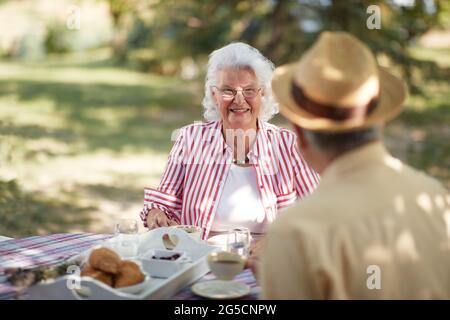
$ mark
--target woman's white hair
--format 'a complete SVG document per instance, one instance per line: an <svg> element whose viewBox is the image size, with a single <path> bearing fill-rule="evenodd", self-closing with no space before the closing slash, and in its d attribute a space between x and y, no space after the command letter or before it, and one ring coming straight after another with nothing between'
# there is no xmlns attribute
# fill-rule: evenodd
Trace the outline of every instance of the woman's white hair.
<svg viewBox="0 0 450 320"><path fill-rule="evenodd" d="M242 42L237 42L228 45L214 51L209 55L208 67L205 84L205 95L202 103L204 108L204 118L209 121L218 120L221 118L211 91L211 87L217 85L217 75L219 70L228 69L236 69L249 68L253 70L262 87L264 94L262 98L262 107L258 118L263 121L268 121L279 112L278 105L272 93L271 79L274 68L273 63L265 57L256 49Z"/></svg>

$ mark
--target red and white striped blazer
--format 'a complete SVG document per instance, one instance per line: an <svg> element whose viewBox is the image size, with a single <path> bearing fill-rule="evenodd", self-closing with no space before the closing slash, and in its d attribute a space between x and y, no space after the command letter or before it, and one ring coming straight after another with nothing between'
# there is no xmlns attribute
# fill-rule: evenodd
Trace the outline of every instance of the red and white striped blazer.
<svg viewBox="0 0 450 320"><path fill-rule="evenodd" d="M222 134L222 120L203 123L196 123L181 128L175 143L169 155L168 162L159 185L157 189L148 187L144 189L144 208L139 215L147 228L147 217L151 209L157 208L165 212L168 217L181 224L196 225L203 229L202 239L206 239L210 231L223 188L233 159L231 148L226 143ZM248 157L255 170L262 201L268 221L272 223L280 209L294 203L297 198L301 198L310 193L316 188L319 178L318 174L309 167L299 154L296 145L296 135L290 131L259 120L257 136Z"/></svg>

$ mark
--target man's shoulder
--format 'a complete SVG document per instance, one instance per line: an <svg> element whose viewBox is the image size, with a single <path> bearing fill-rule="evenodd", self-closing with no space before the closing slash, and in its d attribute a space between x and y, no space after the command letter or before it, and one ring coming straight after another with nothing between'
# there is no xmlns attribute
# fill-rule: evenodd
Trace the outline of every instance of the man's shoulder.
<svg viewBox="0 0 450 320"><path fill-rule="evenodd" d="M444 186L435 178L429 175L422 171L416 169L406 164L403 164L403 173L406 182L410 181L410 183L413 183L423 189L423 191L434 191L444 193L448 193Z"/></svg>
<svg viewBox="0 0 450 320"><path fill-rule="evenodd" d="M326 198L325 194L321 196L317 197L313 194L295 204L279 214L272 226L272 230L282 232L287 230L299 232L304 231L309 228L318 229L325 229L330 224L332 219L328 219L329 211L324 208L324 204L322 201L318 201L317 198L322 199Z"/></svg>
<svg viewBox="0 0 450 320"><path fill-rule="evenodd" d="M354 186L346 184L338 185L321 185L320 182L318 187L312 194L308 195L278 214L274 224L278 230L287 229L296 230L294 232L313 233L319 236L328 234L330 230L345 229L349 228L356 220L363 219L362 215L358 214L358 209L354 207L355 203L351 201L352 197L348 195L353 191Z"/></svg>
<svg viewBox="0 0 450 320"><path fill-rule="evenodd" d="M286 229L297 230L314 229L317 233L321 230L344 229L350 228L368 217L379 217L379 215L371 215L373 208L384 208L386 212L396 209L392 207L394 196L386 196L387 192L395 193L404 189L404 196L427 194L434 200L442 202L442 206L450 207L450 194L440 182L424 173L404 164L396 175L389 176L396 181L387 186L378 194L376 190L380 185L369 180L357 180L350 183L319 185L315 192L300 201L279 214L274 224L274 228L281 230Z"/></svg>

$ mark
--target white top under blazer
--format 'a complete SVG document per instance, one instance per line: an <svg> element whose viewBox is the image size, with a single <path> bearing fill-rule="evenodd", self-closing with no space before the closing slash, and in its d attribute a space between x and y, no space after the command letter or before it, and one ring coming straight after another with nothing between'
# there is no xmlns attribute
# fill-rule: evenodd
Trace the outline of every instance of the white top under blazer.
<svg viewBox="0 0 450 320"><path fill-rule="evenodd" d="M211 230L214 232L222 232L234 227L247 227L253 233L265 233L268 222L265 216L265 211L262 202L260 193L258 189L256 173L254 166L244 167L232 164L230 168L218 206L217 212L215 216Z"/></svg>

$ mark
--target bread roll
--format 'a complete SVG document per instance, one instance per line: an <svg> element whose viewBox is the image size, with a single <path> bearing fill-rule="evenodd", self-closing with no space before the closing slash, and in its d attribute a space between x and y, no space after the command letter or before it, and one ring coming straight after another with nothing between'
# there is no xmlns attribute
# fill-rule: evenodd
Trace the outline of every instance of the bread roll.
<svg viewBox="0 0 450 320"><path fill-rule="evenodd" d="M140 268L134 261L125 260L120 263L119 271L116 275L114 281L114 287L119 288L134 285L139 283L143 281L145 277Z"/></svg>
<svg viewBox="0 0 450 320"><path fill-rule="evenodd" d="M94 268L101 271L112 274L117 274L118 272L121 261L121 259L119 255L110 249L106 248L100 248L92 251L89 258L89 264Z"/></svg>
<svg viewBox="0 0 450 320"><path fill-rule="evenodd" d="M94 269L91 265L87 264L82 270L81 272L81 276L87 276L93 278L106 284L112 287L113 285L113 275L104 272L99 270Z"/></svg>

